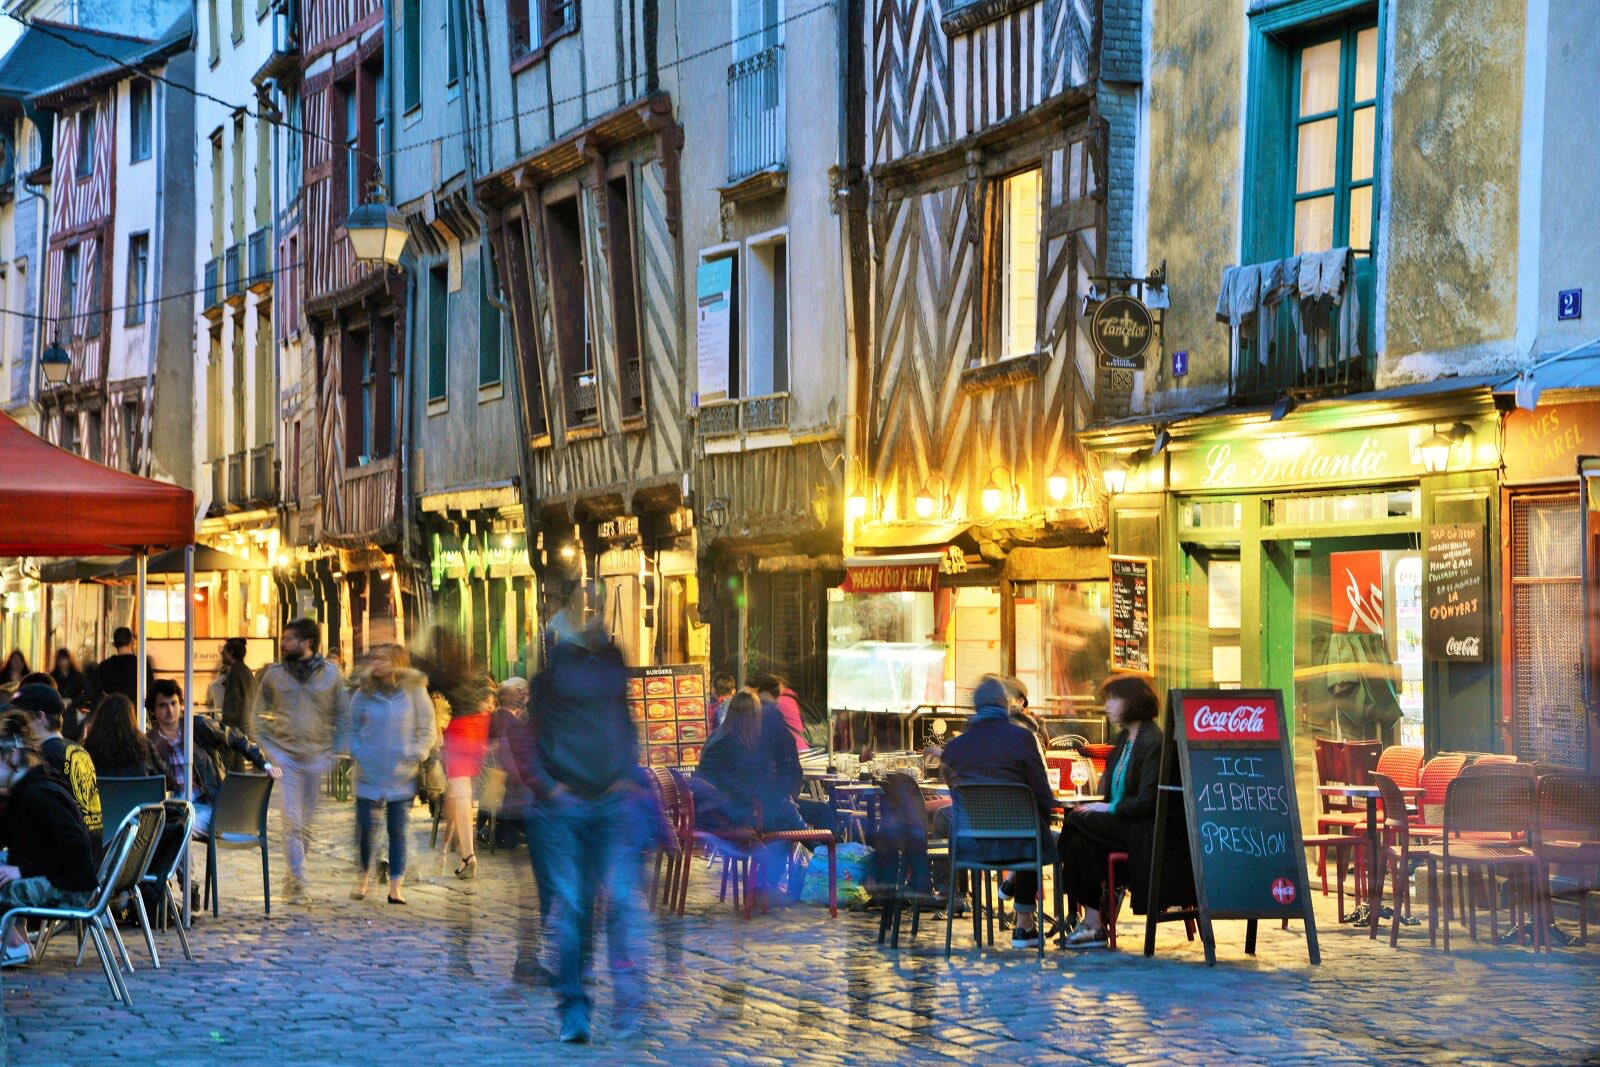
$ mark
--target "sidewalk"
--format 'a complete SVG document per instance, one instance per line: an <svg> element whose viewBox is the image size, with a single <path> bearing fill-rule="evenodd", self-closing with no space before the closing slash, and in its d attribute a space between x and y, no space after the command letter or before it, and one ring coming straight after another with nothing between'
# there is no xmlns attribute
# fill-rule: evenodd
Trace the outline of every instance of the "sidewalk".
<svg viewBox="0 0 1600 1067"><path fill-rule="evenodd" d="M192 935L198 960L187 963L170 932L159 941L164 969L152 972L138 936L128 943L138 971L128 982L136 1007L116 1008L92 958L76 971L61 940L41 966L4 972L4 1029L11 1064L142 1062L440 1063L561 1062L653 1064L742 1063L1216 1063L1578 1063L1600 1058L1600 944L1535 958L1529 949L1460 942L1451 957L1427 948L1426 927L1403 929L1400 950L1334 923L1332 896L1318 912L1324 964L1310 968L1299 931L1263 924L1257 958L1243 956L1243 923L1219 923L1219 965L1208 969L1177 923L1164 926L1156 959L1141 956L1142 924L1127 919L1121 950L1069 954L1050 947L1044 963L1008 947L978 954L958 923L953 961L942 960L943 924L925 924L917 941L895 953L875 946L877 913L839 915L804 906L743 923L715 899L716 880L698 864L685 919L642 917L652 1014L641 1036L625 1044L607 1038L609 991L597 990L596 1046L577 1050L556 1045L551 993L517 978L538 949L537 904L525 852L481 854L478 880L458 881L425 849L429 825L424 808L414 808L410 907L389 907L378 884L363 903L348 899L353 867L352 806L326 802L319 816L313 903L261 912L259 867L250 851L223 855L224 914L198 920ZM277 849L272 856L274 893L284 871Z"/></svg>

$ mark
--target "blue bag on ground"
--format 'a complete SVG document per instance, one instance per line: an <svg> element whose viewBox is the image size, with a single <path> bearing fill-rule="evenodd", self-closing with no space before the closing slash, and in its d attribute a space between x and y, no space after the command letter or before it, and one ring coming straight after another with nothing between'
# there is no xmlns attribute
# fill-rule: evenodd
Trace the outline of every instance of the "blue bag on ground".
<svg viewBox="0 0 1600 1067"><path fill-rule="evenodd" d="M872 848L856 843L837 844L837 898L840 906L864 906L869 897L866 887L873 856ZM801 893L801 901L807 904L826 905L828 901L828 846L821 846L815 850L810 858Z"/></svg>

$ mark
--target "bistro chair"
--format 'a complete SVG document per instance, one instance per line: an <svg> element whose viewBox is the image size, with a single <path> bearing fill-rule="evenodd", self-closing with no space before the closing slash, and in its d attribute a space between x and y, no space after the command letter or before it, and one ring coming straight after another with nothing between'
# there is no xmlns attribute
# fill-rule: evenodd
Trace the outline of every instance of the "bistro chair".
<svg viewBox="0 0 1600 1067"><path fill-rule="evenodd" d="M982 892L990 918L988 925L988 944L993 947L993 924L992 875L1033 866L1037 874L1039 887L1043 887L1045 865L1040 814L1032 790L1024 784L972 784L951 786L954 805L950 839L950 876L946 912L946 958L950 956L953 934L955 885L958 872L964 870L981 876ZM969 855L985 842L1007 843L1016 850L1012 859L1003 862L985 861ZM981 949L983 942L983 925L980 917L978 879L972 881L974 937ZM1038 953L1042 961L1044 937L1040 935ZM1020 858L1032 852L1032 862Z"/></svg>
<svg viewBox="0 0 1600 1067"><path fill-rule="evenodd" d="M169 799L163 802L165 822L148 868L141 881L140 889L149 888L161 904L160 922L164 929L170 916L176 928L185 959L194 960L180 908L172 895L171 882L179 873L186 855L185 846L193 832L195 818L193 805L181 799ZM155 965L158 969L160 964L157 958Z"/></svg>
<svg viewBox="0 0 1600 1067"><path fill-rule="evenodd" d="M1324 836L1330 834L1362 835L1366 826L1365 804L1356 802L1354 798L1347 798L1349 803L1349 810L1326 812L1317 821L1318 834L1304 841L1307 847L1319 847L1318 873L1322 881L1324 894L1327 889L1327 849L1320 844ZM1372 773L1384 773L1403 788L1417 788L1419 771L1423 763L1422 749L1403 746L1387 746L1378 756L1376 765L1367 778L1351 784L1366 784ZM1365 863L1356 871L1355 892L1364 894ZM1346 850L1333 843L1337 863ZM1364 853L1358 851L1354 854L1358 863L1364 859ZM1344 877L1341 869L1339 879Z"/></svg>
<svg viewBox="0 0 1600 1067"><path fill-rule="evenodd" d="M1531 764L1517 762L1514 757L1498 758L1484 757L1461 770L1462 776L1511 775L1526 777L1535 781L1538 777L1537 768Z"/></svg>
<svg viewBox="0 0 1600 1067"><path fill-rule="evenodd" d="M204 904L209 903L214 916L220 915L218 880L218 848L259 848L262 869L264 913L270 916L270 876L267 831L267 817L273 780L270 775L236 772L224 777L215 799L209 832L203 836L207 847L207 862Z"/></svg>
<svg viewBox="0 0 1600 1067"><path fill-rule="evenodd" d="M1460 775L1467 763L1468 757L1461 753L1441 753L1425 763L1418 773L1417 787L1426 791L1417 804L1418 821L1421 825L1434 828L1440 828L1448 785Z"/></svg>
<svg viewBox="0 0 1600 1067"><path fill-rule="evenodd" d="M166 780L162 775L133 777L100 777L97 781L101 803L103 826L109 828L120 826L128 814L137 808L149 804L161 804L167 795Z"/></svg>
<svg viewBox="0 0 1600 1067"><path fill-rule="evenodd" d="M828 850L829 905L831 918L837 918L837 861L838 843L832 830L803 829L779 831L767 831L763 829L763 815L761 806L758 801L754 811L755 831L763 848L753 853L755 870L763 870L769 858L766 846L777 844L786 845L785 868L792 874L793 862L797 846L803 844L812 847L825 846ZM752 879L765 911L765 892L758 887L765 885L765 879ZM746 919L750 915L751 902L747 888Z"/></svg>
<svg viewBox="0 0 1600 1067"><path fill-rule="evenodd" d="M676 903L676 891L679 881L679 866L687 861L682 840L682 804L677 783L669 768L657 767L650 770L652 784L662 811L672 826L673 832L672 847L657 849L651 882L649 900L649 908L654 911L661 902L661 891L664 885L666 891L665 910L672 911ZM666 876L663 882L663 868Z"/></svg>
<svg viewBox="0 0 1600 1067"><path fill-rule="evenodd" d="M730 827L702 828L697 825L693 793L689 786L687 777L676 771L671 772L679 788L681 808L691 843L702 848L713 863L719 858L724 862L718 900L725 902L731 887L735 909L746 919L750 918L751 909L750 893L753 887L754 865L753 860L760 847L760 839L753 827ZM690 860L687 855L683 867L679 906L680 916L685 908Z"/></svg>
<svg viewBox="0 0 1600 1067"><path fill-rule="evenodd" d="M889 936L891 948L898 948L903 911L909 906L911 911L911 935L914 939L919 931L920 909L934 902L930 867L927 810L919 785L911 776L903 773L891 773L883 778L883 803L878 835L875 840L873 896L883 902L877 941L881 946Z"/></svg>
<svg viewBox="0 0 1600 1067"><path fill-rule="evenodd" d="M1534 848L1540 864L1540 886L1548 908L1552 908L1551 867L1556 864L1575 872L1574 887L1562 889L1561 896L1576 895L1579 920L1579 946L1587 943L1587 895L1600 887L1600 777L1555 773L1539 777L1536 790L1539 832Z"/></svg>
<svg viewBox="0 0 1600 1067"><path fill-rule="evenodd" d="M1534 781L1526 776L1499 774L1456 777L1447 787L1440 860L1446 889L1444 951L1450 950L1450 925L1453 917L1449 887L1453 869L1466 877L1465 911L1470 938L1476 939L1477 896L1472 887L1481 878L1486 878L1492 938L1498 940L1498 893L1495 880L1496 871L1506 871L1512 888L1523 887L1526 891L1515 896L1511 920L1523 930L1523 905L1530 911L1534 926L1534 947L1549 947L1548 926L1535 880L1541 869L1532 845L1536 840L1537 807ZM1466 840L1466 834L1487 835L1488 839Z"/></svg>
<svg viewBox="0 0 1600 1067"><path fill-rule="evenodd" d="M1374 772L1373 780L1380 790L1382 801L1383 854L1375 859L1374 872L1377 882L1372 898L1381 907L1385 873L1392 875L1395 889L1390 936L1391 947L1397 947L1402 915L1408 920L1411 914L1410 873L1414 861L1425 861L1428 873L1430 945L1436 945L1438 911L1436 871L1443 857L1441 849L1427 840L1438 837L1437 832L1413 828L1400 786L1394 779L1380 772Z"/></svg>

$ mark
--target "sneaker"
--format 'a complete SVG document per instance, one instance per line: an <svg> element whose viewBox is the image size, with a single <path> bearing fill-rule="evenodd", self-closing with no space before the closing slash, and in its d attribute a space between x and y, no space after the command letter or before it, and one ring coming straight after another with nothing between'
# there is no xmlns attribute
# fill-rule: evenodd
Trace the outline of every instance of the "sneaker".
<svg viewBox="0 0 1600 1067"><path fill-rule="evenodd" d="M563 1012L558 1039L563 1043L582 1044L588 1044L591 1036L587 1013L578 1009Z"/></svg>
<svg viewBox="0 0 1600 1067"><path fill-rule="evenodd" d="M1036 925L1035 928L1026 932L1013 928L1011 940L1012 948L1017 949L1038 948L1041 943L1041 937L1039 929Z"/></svg>
<svg viewBox="0 0 1600 1067"><path fill-rule="evenodd" d="M1107 938L1103 928L1089 928L1080 922L1066 938L1063 943L1064 947L1075 948L1100 947L1107 945Z"/></svg>
<svg viewBox="0 0 1600 1067"><path fill-rule="evenodd" d="M310 902L307 884L305 880L290 876L285 879L280 891L280 895L283 901L288 904L302 904Z"/></svg>

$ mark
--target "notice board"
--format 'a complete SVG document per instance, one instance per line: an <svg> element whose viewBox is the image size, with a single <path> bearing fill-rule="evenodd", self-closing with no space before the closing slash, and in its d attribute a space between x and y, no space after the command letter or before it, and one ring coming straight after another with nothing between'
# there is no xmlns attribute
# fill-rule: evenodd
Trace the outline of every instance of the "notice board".
<svg viewBox="0 0 1600 1067"><path fill-rule="evenodd" d="M1112 635L1111 670L1154 674L1151 586L1152 561L1149 557L1110 556L1111 623Z"/></svg>
<svg viewBox="0 0 1600 1067"><path fill-rule="evenodd" d="M1294 780L1293 753L1279 690L1173 690L1168 698L1171 726L1164 740L1162 789L1157 798L1154 889L1161 885L1159 869L1167 803L1182 794L1197 903L1195 910L1208 964L1216 962L1212 919L1248 919L1246 951L1253 954L1258 919L1302 918L1311 963L1320 963ZM1146 955L1153 954L1155 927L1161 910L1153 902L1147 917Z"/></svg>
<svg viewBox="0 0 1600 1067"><path fill-rule="evenodd" d="M1426 530L1424 589L1424 657L1430 661L1477 662L1483 660L1483 638L1487 599L1486 566L1483 528L1472 524L1432 524Z"/></svg>
<svg viewBox="0 0 1600 1067"><path fill-rule="evenodd" d="M631 717L640 730L641 758L649 767L691 767L698 764L701 750L708 734L705 668L703 663L630 668L627 695Z"/></svg>

